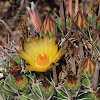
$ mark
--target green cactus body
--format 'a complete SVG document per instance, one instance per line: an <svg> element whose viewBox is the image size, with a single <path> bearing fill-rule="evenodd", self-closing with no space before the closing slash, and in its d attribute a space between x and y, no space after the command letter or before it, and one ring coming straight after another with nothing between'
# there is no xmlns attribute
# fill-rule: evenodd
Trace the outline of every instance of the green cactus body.
<svg viewBox="0 0 100 100"><path fill-rule="evenodd" d="M45 96L47 98L51 97L50 96L50 94L51 96L54 91L54 86L50 84L49 86L45 87L42 85L40 85L40 88L42 92Z"/></svg>
<svg viewBox="0 0 100 100"><path fill-rule="evenodd" d="M17 81L15 79L15 84L17 88L21 91L25 93L27 93L31 90L29 90L29 85L28 87L29 83L28 85L28 79L25 75L21 76L24 78Z"/></svg>
<svg viewBox="0 0 100 100"><path fill-rule="evenodd" d="M82 80L82 85L83 83L86 87L87 86L89 85L88 81L86 77L85 76Z"/></svg>
<svg viewBox="0 0 100 100"><path fill-rule="evenodd" d="M77 79L78 80L74 79L76 80L70 80L69 82L69 79L66 79L64 83L64 86L67 87L65 88L69 90L69 88L74 96L75 94L75 92L79 89L80 85L81 85L79 80Z"/></svg>

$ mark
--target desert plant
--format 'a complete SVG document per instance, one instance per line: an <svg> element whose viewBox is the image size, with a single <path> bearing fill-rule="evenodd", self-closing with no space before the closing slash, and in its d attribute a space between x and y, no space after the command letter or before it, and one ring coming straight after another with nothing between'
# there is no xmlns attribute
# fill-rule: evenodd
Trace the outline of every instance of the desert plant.
<svg viewBox="0 0 100 100"><path fill-rule="evenodd" d="M3 100L100 100L100 79L99 81L100 57L100 16L97 16L95 11L97 6L100 4L99 0L97 0L94 4L93 0L91 4L95 7L93 8L89 7L93 11L91 16L85 12L87 1L83 0L83 11L78 11L78 0L76 0L75 7L75 13L73 12L72 7L74 0L69 0L69 16L64 13L67 12L66 6L67 2L66 0L55 0L57 4L60 8L59 17L58 15L56 19L52 14L48 14L43 23L42 23L40 19L39 14L35 5L32 1L31 4L31 8L27 7L32 23L34 32L29 31L29 25L27 20L23 20L20 26L21 31L22 35L18 41L17 37L16 37L13 32L10 28L4 21L0 19L0 23L1 21L9 31L14 39L15 41L13 50L11 47L0 35L0 38L5 48L0 45L0 47L4 54L2 53L5 66L1 71L5 77L0 79L0 97ZM7 48L11 54L8 53Z"/></svg>

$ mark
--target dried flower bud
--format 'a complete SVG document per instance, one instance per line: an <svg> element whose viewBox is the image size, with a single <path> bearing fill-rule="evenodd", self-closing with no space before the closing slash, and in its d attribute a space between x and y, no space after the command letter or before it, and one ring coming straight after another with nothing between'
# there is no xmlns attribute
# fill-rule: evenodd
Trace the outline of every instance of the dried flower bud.
<svg viewBox="0 0 100 100"><path fill-rule="evenodd" d="M21 66L19 65L15 65L12 67L10 67L9 71L11 75L15 78L15 81L14 82L17 88L21 91L27 93L30 91L28 85L28 78L24 75L21 74Z"/></svg>
<svg viewBox="0 0 100 100"><path fill-rule="evenodd" d="M66 88L71 90L72 94L76 94L74 93L79 89L80 85L80 81L79 80L72 72L73 71L68 71L67 79L65 81L64 85Z"/></svg>
<svg viewBox="0 0 100 100"><path fill-rule="evenodd" d="M80 82L77 78L70 75L69 75L67 79L65 81L64 85L66 88L71 90L72 94L76 94L74 93L79 89L80 85Z"/></svg>
<svg viewBox="0 0 100 100"><path fill-rule="evenodd" d="M42 79L42 85L41 83L40 88L42 92L45 96L47 98L51 97L50 96L50 94L51 96L54 91L54 86L45 78Z"/></svg>

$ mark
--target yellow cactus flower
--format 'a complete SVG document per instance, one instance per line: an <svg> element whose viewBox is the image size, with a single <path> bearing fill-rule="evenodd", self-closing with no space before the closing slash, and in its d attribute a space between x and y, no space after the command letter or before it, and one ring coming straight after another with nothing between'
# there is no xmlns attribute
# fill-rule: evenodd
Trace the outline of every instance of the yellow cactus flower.
<svg viewBox="0 0 100 100"><path fill-rule="evenodd" d="M25 70L35 71L40 72L44 72L51 68L52 68L52 63L55 63L57 66L57 63L66 51L65 49L64 52L61 48L58 52L58 46L55 41L57 39L54 37L53 36L50 40L49 37L46 36L46 37L38 39L36 38L32 38L31 37L30 42L26 42L24 45L24 51L17 50L17 51L20 56L21 57L29 63L30 65L25 68Z"/></svg>

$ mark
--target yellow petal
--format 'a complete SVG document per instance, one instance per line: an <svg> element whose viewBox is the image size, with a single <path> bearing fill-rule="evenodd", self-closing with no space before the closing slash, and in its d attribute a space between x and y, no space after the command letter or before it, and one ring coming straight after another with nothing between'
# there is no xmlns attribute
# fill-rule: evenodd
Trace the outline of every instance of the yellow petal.
<svg viewBox="0 0 100 100"><path fill-rule="evenodd" d="M21 58L22 58L31 65L34 66L35 64L34 60L32 59L31 58L28 54L22 51L18 50L17 51L17 52Z"/></svg>
<svg viewBox="0 0 100 100"><path fill-rule="evenodd" d="M55 63L60 60L60 59L64 54L65 52L66 54L66 50L62 51L62 49L60 49L58 53L56 55L52 61Z"/></svg>
<svg viewBox="0 0 100 100"><path fill-rule="evenodd" d="M62 51L62 48L59 52L58 50L58 46L55 41L56 39L56 37L55 36L50 39L48 38L50 37L46 36L42 39L42 38L37 39L35 38L31 38L30 41L27 42L26 40L26 43L24 45L24 51L17 51L21 58L22 57L24 59L26 59L24 60L30 64L30 65L25 68L27 70L40 72L44 72L51 68L52 68L52 66L51 62L55 63L57 66L57 63L56 63L66 51Z"/></svg>
<svg viewBox="0 0 100 100"><path fill-rule="evenodd" d="M26 67L25 70L27 70L39 72L44 72L51 68L52 66L45 67L41 67L37 66L34 67L30 65Z"/></svg>

